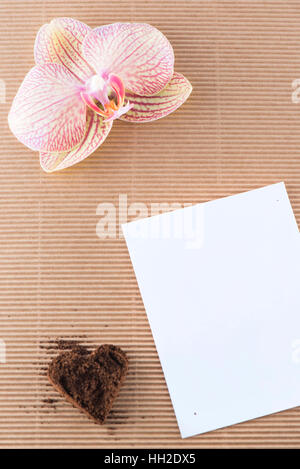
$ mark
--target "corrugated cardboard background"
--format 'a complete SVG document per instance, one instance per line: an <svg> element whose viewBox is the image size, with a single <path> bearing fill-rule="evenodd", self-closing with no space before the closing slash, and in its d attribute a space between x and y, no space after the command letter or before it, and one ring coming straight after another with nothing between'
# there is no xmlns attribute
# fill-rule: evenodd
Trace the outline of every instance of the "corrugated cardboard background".
<svg viewBox="0 0 300 469"><path fill-rule="evenodd" d="M129 202L163 202L194 203L232 194L283 180L286 184L298 222L300 217L300 106L291 102L291 82L300 76L300 3L296 1L268 1L212 2L167 0L151 1L118 0L61 1L0 1L0 78L6 82L6 103L1 103L0 176L1 203L0 338L7 343L7 364L0 364L0 447L191 447L300 447L300 408L185 440L181 440L169 397L124 240L100 240L95 233L100 216L95 213L99 202L118 203L119 194L126 194ZM187 103L173 115L151 124L137 125L117 121L104 145L92 156L79 165L62 172L48 175L40 169L37 155L18 143L7 127L7 114L13 97L26 72L33 64L33 46L35 35L41 24L57 16L72 16L94 26L117 21L147 21L163 31L171 41L175 50L177 70L185 74L194 86L193 94ZM45 367L57 350L57 339L73 339L89 346L110 341L127 350L130 360L130 373L105 427L94 425L56 394L45 378Z"/></svg>

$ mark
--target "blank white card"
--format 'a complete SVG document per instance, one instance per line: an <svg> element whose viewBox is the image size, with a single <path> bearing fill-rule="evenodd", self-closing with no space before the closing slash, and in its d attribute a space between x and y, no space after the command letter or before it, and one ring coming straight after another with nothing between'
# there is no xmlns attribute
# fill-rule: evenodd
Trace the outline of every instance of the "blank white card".
<svg viewBox="0 0 300 469"><path fill-rule="evenodd" d="M175 412L182 437L187 437L294 407L300 404L300 248L298 227L283 182L267 187L136 221L123 225L123 230Z"/></svg>

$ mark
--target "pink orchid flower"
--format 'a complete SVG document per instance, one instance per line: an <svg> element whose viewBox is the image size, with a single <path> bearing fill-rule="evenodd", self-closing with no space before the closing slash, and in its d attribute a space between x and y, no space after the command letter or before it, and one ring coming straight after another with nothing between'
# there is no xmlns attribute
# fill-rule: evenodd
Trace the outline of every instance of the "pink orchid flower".
<svg viewBox="0 0 300 469"><path fill-rule="evenodd" d="M93 29L81 22L70 18L58 18L42 26L37 35L34 50L36 65L27 74L14 99L8 118L10 127L15 136L25 145L31 149L40 152L40 165L47 172L60 170L80 162L92 153L103 143L109 132L115 119L119 119L131 122L148 122L164 117L178 108L188 97L192 90L191 83L182 75L174 71L174 54L171 44L161 32L149 24L137 23L117 23L103 26Z"/></svg>

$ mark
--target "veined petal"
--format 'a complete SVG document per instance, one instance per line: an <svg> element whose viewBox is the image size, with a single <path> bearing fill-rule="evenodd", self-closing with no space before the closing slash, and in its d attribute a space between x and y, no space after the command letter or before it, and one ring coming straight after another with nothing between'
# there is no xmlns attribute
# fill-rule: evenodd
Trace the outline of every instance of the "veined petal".
<svg viewBox="0 0 300 469"><path fill-rule="evenodd" d="M41 27L36 37L34 51L35 61L38 66L47 63L59 63L65 66L77 78L81 80L85 80L92 75L94 72L85 59L82 54L82 43L86 35L92 30L89 26L77 20L70 18L57 18L46 24Z"/></svg>
<svg viewBox="0 0 300 469"><path fill-rule="evenodd" d="M56 153L44 152L40 152L40 163L42 168L47 172L51 172L63 169L71 166L83 160L96 150L105 140L112 127L112 122L107 122L103 120L103 118L96 114L91 110L87 110L87 118L85 134L83 139L77 147L68 152Z"/></svg>
<svg viewBox="0 0 300 469"><path fill-rule="evenodd" d="M74 77L64 66L57 64L47 64L40 66L36 66L29 71L20 87L12 105L8 118L9 124L12 131L21 142L33 150L41 150L54 152L69 150L80 143L84 135L86 120L86 106L80 97L79 83Z"/></svg>
<svg viewBox="0 0 300 469"><path fill-rule="evenodd" d="M101 75L105 77L111 73L120 77L124 83L125 87L135 93L141 95L152 95L157 93L165 87L173 75L174 57L172 46L165 36L157 29L149 24L139 23L113 23L115 24L106 25L95 29L86 36L83 42L83 54L91 66Z"/></svg>
<svg viewBox="0 0 300 469"><path fill-rule="evenodd" d="M186 101L192 91L192 87L190 83L182 74L175 72L172 78L166 87L159 93L153 96L142 97L126 91L126 100L128 100L133 107L125 114L120 117L120 119L132 122L149 122L164 117L174 111Z"/></svg>

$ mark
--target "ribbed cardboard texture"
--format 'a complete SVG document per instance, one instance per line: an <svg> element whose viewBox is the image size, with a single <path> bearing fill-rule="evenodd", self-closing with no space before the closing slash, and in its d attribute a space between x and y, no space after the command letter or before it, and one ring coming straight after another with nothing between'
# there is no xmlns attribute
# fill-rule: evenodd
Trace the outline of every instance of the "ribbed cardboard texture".
<svg viewBox="0 0 300 469"><path fill-rule="evenodd" d="M300 5L298 1L241 2L160 0L156 1L97 0L64 2L58 1L0 1L0 78L6 86L6 100L1 103L0 176L1 204L0 339L6 343L6 363L0 363L0 447L51 448L94 448L157 447L161 448L242 447L300 447L300 408L181 441L173 410L124 239L99 239L95 229L101 217L96 211L100 203L112 203L118 207L120 193L126 195L128 205L141 201L149 207L151 203L195 203L233 194L284 180L298 221L300 221L300 106L291 102L292 81L300 76ZM62 172L47 174L40 169L38 155L22 146L9 131L6 118L11 102L25 74L33 64L33 46L36 33L42 24L57 16L72 16L94 26L119 21L138 21L151 23L165 33L174 46L177 70L188 77L194 88L191 98L173 115L153 123L138 125L117 121L103 146L81 164ZM130 359L129 375L106 426L97 426L57 395L46 380L45 369L56 352L58 339L75 340L90 347L103 343L113 343L124 348Z"/></svg>

